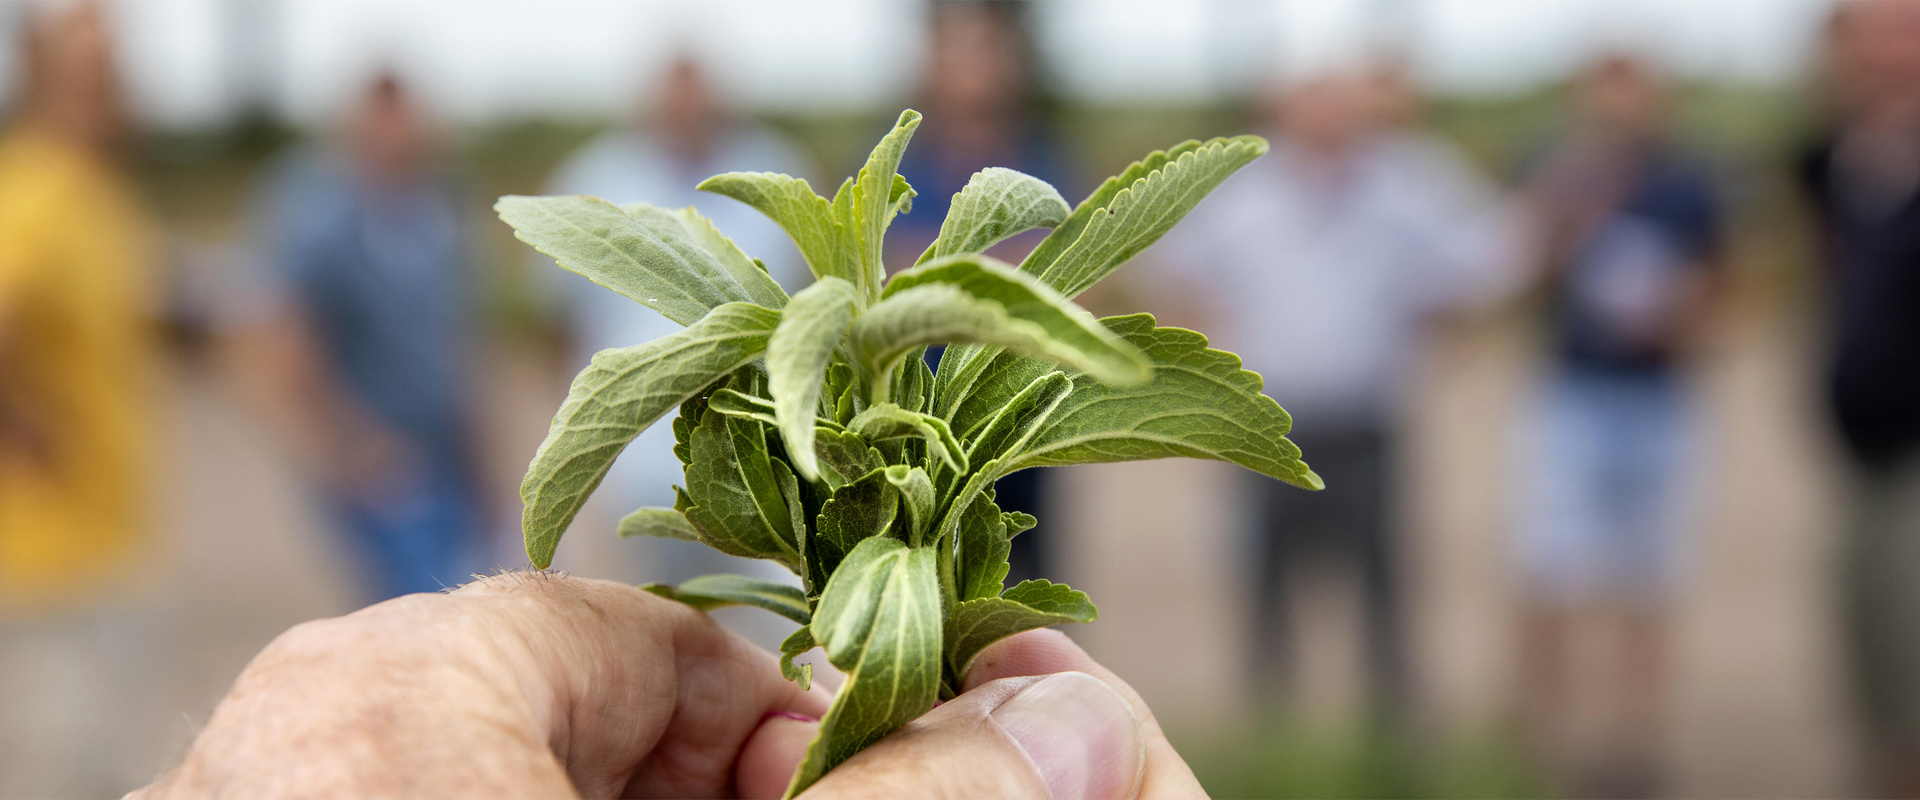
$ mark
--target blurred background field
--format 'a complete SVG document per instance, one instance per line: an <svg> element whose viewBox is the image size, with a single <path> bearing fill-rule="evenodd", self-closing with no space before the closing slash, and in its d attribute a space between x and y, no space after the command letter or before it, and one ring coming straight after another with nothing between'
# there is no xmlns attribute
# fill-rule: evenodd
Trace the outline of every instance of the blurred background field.
<svg viewBox="0 0 1920 800"><path fill-rule="evenodd" d="M1008 6L1032 42L1036 122L1046 130L1058 183L1070 202L1144 153L1190 138L1273 131L1272 100L1314 78L1383 57L1403 65L1421 96L1416 130L1455 144L1505 203L1525 204L1534 161L1568 126L1589 64L1604 53L1629 53L1666 77L1670 137L1711 171L1720 203L1722 296L1673 372L1698 404L1700 452L1687 477L1683 565L1660 614L1669 632L1664 682L1628 779L1609 783L1619 735L1619 695L1575 689L1544 744L1531 711L1523 639L1532 596L1515 522L1525 489L1526 408L1558 358L1550 290L1526 284L1412 333L1396 395L1388 481L1405 695L1384 705L1369 677L1367 589L1353 564L1315 554L1294 565L1284 610L1261 603L1257 519L1245 478L1224 465L1179 460L1052 470L1038 502L1043 573L1089 592L1103 617L1071 634L1143 693L1215 797L1858 796L1913 789L1876 772L1848 679L1841 557L1851 467L1823 407L1829 292L1818 219L1795 171L1803 149L1831 123L1819 47L1832 5L1814 0L1654 3L1349 0L1329 3L1184 0L1170 3L1037 2ZM675 58L705 65L720 103L798 152L816 188L839 183L903 106L927 110L926 132L942 126L919 61L940 3L850 1L827 3L352 3L168 0L103 5L136 134L119 162L157 231L152 486L135 569L72 600L19 606L0 623L0 797L112 796L132 788L174 760L246 659L289 624L347 612L374 598L357 553L327 510L325 478L288 438L253 384L273 367L247 348L270 267L259 243L263 180L290 148L347 139L367 83L384 70L406 87L452 183L465 250L458 276L472 307L464 400L472 417L472 570L519 566L517 482L570 378L582 340L547 269L488 209L497 195L554 192L556 170L612 130L652 131ZM554 566L582 575L637 581L649 576L652 550L612 537L613 509L593 508L578 521ZM1190 312L1158 276L1179 255L1158 247L1087 303L1097 313ZM1 5L0 60L18 61L27 31L75 5ZM1287 615L1291 666L1281 687L1256 665L1261 616ZM1601 686L1606 641L1572 645L1572 686ZM1267 392L1292 409L1288 385L1269 380Z"/></svg>

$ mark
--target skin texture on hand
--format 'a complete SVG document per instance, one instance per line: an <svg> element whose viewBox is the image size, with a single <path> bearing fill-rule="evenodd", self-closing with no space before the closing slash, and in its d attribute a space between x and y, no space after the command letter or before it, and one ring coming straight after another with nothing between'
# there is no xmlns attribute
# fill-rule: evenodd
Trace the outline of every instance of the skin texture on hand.
<svg viewBox="0 0 1920 800"><path fill-rule="evenodd" d="M477 581L450 594L404 596L343 617L298 625L274 641L243 671L178 768L131 797L778 797L812 737L831 697L818 687L807 693L780 677L774 658L688 607L621 584L540 573L511 573ZM1056 632L1041 631L1015 636L981 653L962 694L831 772L804 795L810 798L855 797L1204 797L1136 694Z"/></svg>

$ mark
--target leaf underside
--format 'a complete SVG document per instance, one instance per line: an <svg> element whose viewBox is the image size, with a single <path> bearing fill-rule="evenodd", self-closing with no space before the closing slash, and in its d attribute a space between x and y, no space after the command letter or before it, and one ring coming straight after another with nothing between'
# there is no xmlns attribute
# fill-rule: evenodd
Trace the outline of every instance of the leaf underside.
<svg viewBox="0 0 1920 800"><path fill-rule="evenodd" d="M602 351L574 381L531 463L519 493L525 505L522 520L530 560L536 567L547 568L562 534L625 446L656 420L716 380L752 360L764 350L781 313L746 303L727 303L682 331L633 347Z"/></svg>

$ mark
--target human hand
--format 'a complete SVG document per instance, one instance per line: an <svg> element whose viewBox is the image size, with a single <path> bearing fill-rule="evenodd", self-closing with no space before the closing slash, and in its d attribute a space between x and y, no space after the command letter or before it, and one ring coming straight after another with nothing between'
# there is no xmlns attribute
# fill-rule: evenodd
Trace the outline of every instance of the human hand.
<svg viewBox="0 0 1920 800"><path fill-rule="evenodd" d="M621 584L536 573L513 573L480 580L446 595L409 595L339 618L302 624L279 637L248 665L198 736L181 766L131 797L301 796L526 797L777 797L803 754L830 699L824 691L803 692L780 677L773 657L687 607ZM809 798L904 796L1202 797L1202 791L1135 693L1056 632L1040 631L1011 638L983 652L966 679L967 691L831 772L806 793Z"/></svg>

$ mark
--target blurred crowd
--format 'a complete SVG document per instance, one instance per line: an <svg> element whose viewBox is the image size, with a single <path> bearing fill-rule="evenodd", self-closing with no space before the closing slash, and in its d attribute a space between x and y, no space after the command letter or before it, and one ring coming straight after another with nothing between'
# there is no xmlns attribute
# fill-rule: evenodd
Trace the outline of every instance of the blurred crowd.
<svg viewBox="0 0 1920 800"><path fill-rule="evenodd" d="M1677 133L1678 94L1659 64L1625 49L1596 54L1568 80L1563 117L1511 163L1487 165L1435 130L1415 76L1397 52L1372 52L1275 77L1241 110L1273 150L1227 182L1135 267L1123 294L1087 298L1098 311L1151 310L1239 354L1295 419L1294 439L1328 487L1312 494L1250 475L1234 487L1247 544L1249 707L1279 713L1299 702L1296 580L1333 562L1359 582L1368 725L1408 736L1420 666L1409 654L1403 503L1411 478L1398 472L1415 358L1436 336L1495 314L1528 315L1543 362L1522 412L1512 416L1511 563L1519 578L1516 732L1556 791L1595 796L1657 796L1670 789L1661 738L1672 700L1673 606L1689 589L1705 418L1690 375L1736 281L1726 165ZM27 13L16 97L0 139L0 781L0 796L110 796L146 779L126 709L144 708L152 620L124 597L155 548L149 510L161 465L156 382L175 362L156 325L170 315L162 233L130 165L135 139L104 6L62 3ZM247 267L203 325L256 417L297 465L364 602L456 584L473 572L513 565L518 503L484 479L476 405L491 341L477 271L482 207L436 120L399 70L370 79L332 128L286 148L258 169L233 248ZM1815 119L1794 169L1819 240L1811 269L1824 334L1820 393L1846 462L1843 554L1831 574L1859 720L1862 792L1920 797L1920 3L1856 0L1832 7L1812 85ZM1075 199L1103 178L1067 156L1019 3L935 2L927 16L924 77L912 104L929 118L900 167L920 198L891 231L889 263L905 266L936 234L948 200L978 168L1004 165L1048 180ZM741 204L691 190L703 177L730 170L785 171L827 186L842 172L728 105L697 55L673 57L639 107L564 158L541 190L697 208L792 291L811 279L782 231ZM533 259L532 299L550 348L541 375L555 397L595 350L649 340L675 329L664 317ZM595 496L588 524L642 505L669 505L680 468L664 425L637 438ZM645 542L613 568L629 580L676 580L714 571L778 572L676 541ZM1039 533L1016 538L1014 579L1049 575L1050 471L1033 469L1000 483L1001 505L1041 515ZM1599 733L1567 729L1579 693L1602 695ZM1015 262L1037 237L1003 242L992 254ZM742 623L768 644L785 632L774 623Z"/></svg>

